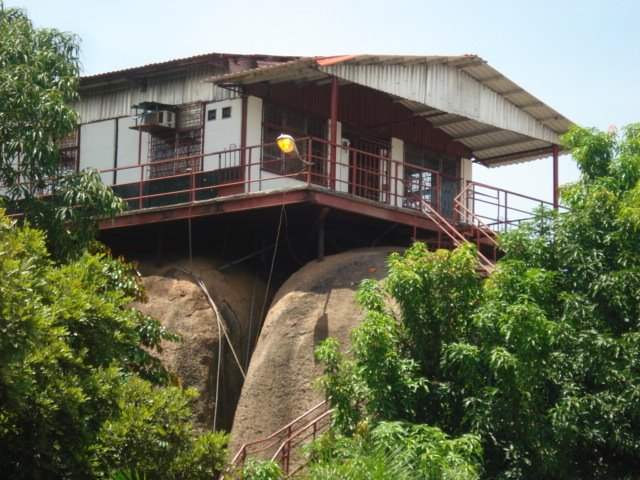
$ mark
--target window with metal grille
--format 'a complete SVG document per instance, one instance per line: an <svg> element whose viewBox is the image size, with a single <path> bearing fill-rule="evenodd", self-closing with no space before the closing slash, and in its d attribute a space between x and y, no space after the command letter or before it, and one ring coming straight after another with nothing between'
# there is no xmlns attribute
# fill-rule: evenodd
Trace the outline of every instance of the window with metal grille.
<svg viewBox="0 0 640 480"><path fill-rule="evenodd" d="M56 145L59 151L59 170L61 174L72 172L77 172L79 164L79 127L76 127L72 133L66 137L56 142Z"/></svg>
<svg viewBox="0 0 640 480"><path fill-rule="evenodd" d="M458 193L459 185L459 178L460 158L440 153L410 144L405 144L405 167L404 172L405 194L404 207L420 209L422 201L427 202L445 216L451 218L453 214L453 200Z"/></svg>
<svg viewBox="0 0 640 480"><path fill-rule="evenodd" d="M202 153L202 134L204 122L203 108L201 103L196 102L179 106L176 112L176 129L168 129L152 133L149 138L149 147L148 154L149 162L159 164L153 166L149 172L149 178L156 178L189 173L192 169L199 170L201 161L196 157ZM189 156L189 160L180 160Z"/></svg>
<svg viewBox="0 0 640 480"><path fill-rule="evenodd" d="M285 156L274 143L280 134L286 133L297 139L312 137L322 139L326 139L327 120L311 116L305 113L265 102L263 128L263 140L262 169L280 175L286 175L300 172L303 166L299 160L292 156ZM311 142L311 152L308 152L310 142L298 141L297 146L301 157L312 162L311 171L313 183L320 184L326 183L325 169L326 157L326 145L321 142Z"/></svg>

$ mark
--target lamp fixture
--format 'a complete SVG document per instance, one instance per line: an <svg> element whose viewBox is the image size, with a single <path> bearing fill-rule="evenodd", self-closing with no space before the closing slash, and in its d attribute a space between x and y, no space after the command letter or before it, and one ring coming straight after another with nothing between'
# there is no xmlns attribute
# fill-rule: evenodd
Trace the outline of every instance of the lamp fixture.
<svg viewBox="0 0 640 480"><path fill-rule="evenodd" d="M293 153L297 156L299 156L299 154L296 143L294 139L291 135L286 134L282 134L276 138L276 142L279 148L282 152L286 154Z"/></svg>

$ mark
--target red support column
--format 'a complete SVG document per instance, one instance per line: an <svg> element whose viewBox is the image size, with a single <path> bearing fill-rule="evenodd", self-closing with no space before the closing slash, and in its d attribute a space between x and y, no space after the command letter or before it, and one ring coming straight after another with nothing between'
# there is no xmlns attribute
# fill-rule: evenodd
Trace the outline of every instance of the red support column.
<svg viewBox="0 0 640 480"><path fill-rule="evenodd" d="M331 152L330 157L330 189L335 191L336 185L337 155L337 149L336 145L337 141L337 126L338 104L338 81L337 77L333 77L332 80L331 99L330 112L331 117L330 122L331 135L330 136L330 148Z"/></svg>
<svg viewBox="0 0 640 480"><path fill-rule="evenodd" d="M554 209L558 211L559 205L559 149L557 144L552 145L553 163L553 201Z"/></svg>
<svg viewBox="0 0 640 480"><path fill-rule="evenodd" d="M245 171L246 165L247 131L248 100L248 95L242 95L242 101L241 134L241 149L240 153L241 175L241 179L244 180L247 175Z"/></svg>

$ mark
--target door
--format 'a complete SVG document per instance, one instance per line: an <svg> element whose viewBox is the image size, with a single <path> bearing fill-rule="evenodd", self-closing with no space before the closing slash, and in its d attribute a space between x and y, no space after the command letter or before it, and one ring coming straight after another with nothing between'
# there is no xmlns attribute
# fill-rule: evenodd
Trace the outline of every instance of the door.
<svg viewBox="0 0 640 480"><path fill-rule="evenodd" d="M370 139L362 137L350 137L351 145L350 157L349 192L357 196L371 200L380 201L388 201L387 194L385 190L389 182L386 176L390 147L389 143L375 139Z"/></svg>

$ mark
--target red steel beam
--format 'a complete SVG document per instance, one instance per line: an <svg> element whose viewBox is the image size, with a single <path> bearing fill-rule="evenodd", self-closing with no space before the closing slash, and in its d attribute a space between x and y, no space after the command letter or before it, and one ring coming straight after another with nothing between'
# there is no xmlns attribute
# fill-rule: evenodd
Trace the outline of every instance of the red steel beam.
<svg viewBox="0 0 640 480"><path fill-rule="evenodd" d="M340 210L359 214L379 219L411 226L417 224L418 228L428 230L437 231L438 229L435 223L426 218L419 216L419 212L406 212L390 208L384 204L377 206L365 201L360 201L334 194L317 191L311 191L310 195L312 202L316 204Z"/></svg>
<svg viewBox="0 0 640 480"><path fill-rule="evenodd" d="M308 203L392 222L416 227L422 230L438 231L438 227L434 222L415 213L392 209L383 204L378 206L365 201L343 197L335 194L317 191L312 188L276 192L260 195L240 195L234 198L224 198L204 203L186 204L173 207L160 207L153 209L132 212L127 214L121 215L112 220L101 220L98 227L102 230L192 218L217 215L287 205Z"/></svg>
<svg viewBox="0 0 640 480"><path fill-rule="evenodd" d="M278 192L266 195L240 196L236 198L230 198L204 203L179 205L174 207L159 207L152 209L132 212L128 214L121 215L112 220L103 220L98 223L101 230L176 220L223 214L291 204L303 203L308 200L308 190L297 190L296 191Z"/></svg>

